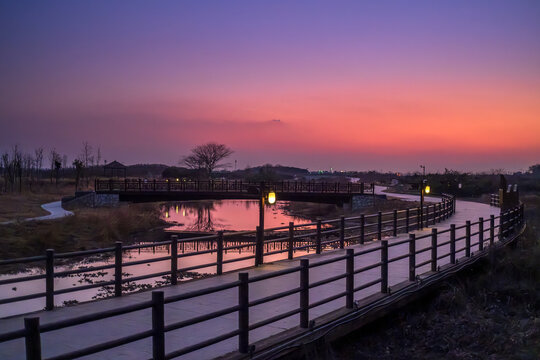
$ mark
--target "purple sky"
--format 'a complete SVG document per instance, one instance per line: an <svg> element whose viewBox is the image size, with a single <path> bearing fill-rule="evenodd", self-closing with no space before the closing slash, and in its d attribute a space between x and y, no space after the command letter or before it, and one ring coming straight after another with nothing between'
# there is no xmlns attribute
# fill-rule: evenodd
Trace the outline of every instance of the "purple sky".
<svg viewBox="0 0 540 360"><path fill-rule="evenodd" d="M105 159L128 163L175 163L195 145L208 141L223 142L236 150L230 161L237 160L239 168L269 163L306 167L312 169L417 170L420 163L435 171L447 168L465 170L524 169L540 160L540 1L158 1L2 1L0 5L0 151L19 143L27 152L40 145L69 155L70 162L79 154L84 140L101 149Z"/></svg>

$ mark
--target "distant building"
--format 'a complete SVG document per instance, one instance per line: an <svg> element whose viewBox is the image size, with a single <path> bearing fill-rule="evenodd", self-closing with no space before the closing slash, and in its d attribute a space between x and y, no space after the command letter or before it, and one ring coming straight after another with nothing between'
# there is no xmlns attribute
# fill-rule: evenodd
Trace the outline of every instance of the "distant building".
<svg viewBox="0 0 540 360"><path fill-rule="evenodd" d="M104 172L104 177L123 177L125 178L127 174L127 167L119 162L115 160L103 166Z"/></svg>

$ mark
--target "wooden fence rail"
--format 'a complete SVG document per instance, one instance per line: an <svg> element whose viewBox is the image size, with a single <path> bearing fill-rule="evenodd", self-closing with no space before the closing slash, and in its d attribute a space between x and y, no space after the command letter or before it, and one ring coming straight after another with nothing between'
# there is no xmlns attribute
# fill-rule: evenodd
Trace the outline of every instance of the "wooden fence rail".
<svg viewBox="0 0 540 360"><path fill-rule="evenodd" d="M172 296L165 298L162 291L153 291L151 300L102 312L87 314L74 318L41 325L38 317L24 318L25 329L0 334L0 343L24 337L26 344L26 359L31 360L42 359L40 334L149 308L152 308L152 321L150 330L145 331L55 356L48 359L71 359L93 354L142 339L151 337L153 358L158 360L175 358L233 337L238 337L238 350L241 354L250 352L250 332L256 329L296 314L300 314L299 328L308 328L310 324L310 310L317 307L340 298L345 298L344 307L349 309L353 307L353 293L377 284L381 285L380 292L388 296L388 263L400 260L405 256L409 258L409 278L412 287L417 278L417 269L429 263L432 273L422 280L429 281L430 277L437 276L438 263L442 258L450 257L453 268L461 265L454 264L458 254L465 253L465 259L484 255L486 250L493 248L495 241L495 231L498 230L501 243L517 234L524 225L522 205L487 219L482 219L459 226L453 225L449 228L419 236L410 235L409 239L390 243L386 240L381 240L379 246L356 251L349 249L344 255L311 264L308 259L301 259L299 266L251 277L246 273L239 273L238 280L212 287ZM196 324L230 313L238 313L238 327L222 335L167 353L165 349L165 334L170 331ZM165 325L164 305L208 294L215 294L231 288L238 288L238 301L236 305L192 318ZM251 300L249 296L250 284L293 273L300 273L298 287L256 300ZM249 308L297 293L299 294L299 306L255 323L250 322ZM334 263L340 261L346 261L342 274L314 282L309 280L310 269ZM341 279L346 279L344 288L333 295L315 302L310 302L310 290ZM441 254L440 249L450 242L438 242L439 235L446 232L453 234L450 244L463 239L467 240L464 248L458 249L454 246L450 247L450 252ZM358 274L380 267L380 277L367 283L355 284L354 274ZM356 260L364 255L379 251L380 257L378 262L355 270ZM388 258L388 249L405 243L409 244L409 253L392 258ZM422 238L432 238L430 246L419 249L415 246ZM428 260L420 263L416 262L418 254L428 251L432 254ZM455 238L455 231L466 229L465 235ZM481 244L483 250L473 253L470 248ZM499 224L495 225L495 220L499 220ZM471 227L476 228L472 234Z"/></svg>

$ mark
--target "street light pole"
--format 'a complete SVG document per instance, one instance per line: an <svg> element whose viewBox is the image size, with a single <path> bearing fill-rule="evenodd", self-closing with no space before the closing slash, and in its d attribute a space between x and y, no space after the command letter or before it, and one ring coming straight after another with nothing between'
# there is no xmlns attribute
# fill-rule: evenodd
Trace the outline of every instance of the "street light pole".
<svg viewBox="0 0 540 360"><path fill-rule="evenodd" d="M259 205L259 227L263 232L264 230L264 218L265 198L265 193L266 195L265 187L265 183L260 181Z"/></svg>
<svg viewBox="0 0 540 360"><path fill-rule="evenodd" d="M423 215L424 199L424 194L425 172L425 168L424 164L419 166L423 169L423 173L420 185L420 220L419 229L423 229L424 225Z"/></svg>

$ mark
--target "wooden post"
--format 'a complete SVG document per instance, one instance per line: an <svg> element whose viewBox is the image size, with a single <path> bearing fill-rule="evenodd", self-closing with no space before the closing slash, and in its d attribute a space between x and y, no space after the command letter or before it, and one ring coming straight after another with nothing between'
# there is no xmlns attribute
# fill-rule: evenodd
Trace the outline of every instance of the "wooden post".
<svg viewBox="0 0 540 360"><path fill-rule="evenodd" d="M364 182L361 182L360 187L360 193L363 194L364 194L364 191L365 187Z"/></svg>
<svg viewBox="0 0 540 360"><path fill-rule="evenodd" d="M41 344L39 324L39 317L30 317L24 318L25 338L26 360L41 360Z"/></svg>
<svg viewBox="0 0 540 360"><path fill-rule="evenodd" d="M495 228L495 217L494 215L490 215L490 246L491 248L494 244L494 242L495 234L494 236Z"/></svg>
<svg viewBox="0 0 540 360"><path fill-rule="evenodd" d="M407 233L409 232L410 220L410 211L408 207L406 210L406 217L405 232Z"/></svg>
<svg viewBox="0 0 540 360"><path fill-rule="evenodd" d="M301 269L300 270L300 324L301 328L309 328L309 259L301 259L300 262Z"/></svg>
<svg viewBox="0 0 540 360"><path fill-rule="evenodd" d="M289 222L289 229L288 248L288 260L293 259L294 243L294 222Z"/></svg>
<svg viewBox="0 0 540 360"><path fill-rule="evenodd" d="M382 212L380 211L378 212L377 221L377 239L380 241L382 238Z"/></svg>
<svg viewBox="0 0 540 360"><path fill-rule="evenodd" d="M46 249L46 269L45 267L46 274L46 310L53 310L54 306L54 249Z"/></svg>
<svg viewBox="0 0 540 360"><path fill-rule="evenodd" d="M118 297L122 296L122 242L116 242L115 245L115 271L114 275L115 285L115 296Z"/></svg>
<svg viewBox="0 0 540 360"><path fill-rule="evenodd" d="M152 327L153 333L152 338L153 360L165 360L165 343L164 320L164 291L152 291Z"/></svg>
<svg viewBox="0 0 540 360"><path fill-rule="evenodd" d="M417 219L416 223L417 225L417 229L422 229L423 227L422 210L422 209L423 208L419 207L417 209Z"/></svg>
<svg viewBox="0 0 540 360"><path fill-rule="evenodd" d="M346 299L346 308L351 309L353 308L354 298L354 249L347 249L346 254L347 258L346 259L346 294L347 292Z"/></svg>
<svg viewBox="0 0 540 360"><path fill-rule="evenodd" d="M249 277L248 273L238 273L240 283L238 287L238 294L239 304L238 318L239 340L239 353L248 353L249 349Z"/></svg>
<svg viewBox="0 0 540 360"><path fill-rule="evenodd" d="M388 293L388 241L386 240L382 240L381 243L381 293Z"/></svg>
<svg viewBox="0 0 540 360"><path fill-rule="evenodd" d="M256 230L256 235L255 256L255 266L257 266L262 265L263 261L264 241L264 236L263 229L257 225Z"/></svg>
<svg viewBox="0 0 540 360"><path fill-rule="evenodd" d="M361 214L360 217L360 243L363 244L364 244L365 240L365 218L364 214Z"/></svg>
<svg viewBox="0 0 540 360"><path fill-rule="evenodd" d="M317 225L316 244L316 254L320 254L322 250L321 237L321 229L322 223L321 219L318 219L317 221Z"/></svg>
<svg viewBox="0 0 540 360"><path fill-rule="evenodd" d="M456 262L456 226L455 224L451 224L450 231L450 260L451 264L455 264Z"/></svg>
<svg viewBox="0 0 540 360"><path fill-rule="evenodd" d="M345 230L345 217L343 216L341 216L340 221L340 237L339 246L342 250L344 248Z"/></svg>
<svg viewBox="0 0 540 360"><path fill-rule="evenodd" d="M222 274L223 264L223 231L218 231L217 246L217 275L221 275Z"/></svg>
<svg viewBox="0 0 540 360"><path fill-rule="evenodd" d="M438 235L437 228L432 228L431 247L431 271L436 273L437 269L437 257L438 249L437 245L438 245L437 239Z"/></svg>
<svg viewBox="0 0 540 360"><path fill-rule="evenodd" d="M393 211L393 236L396 237L397 235L397 211L395 208Z"/></svg>
<svg viewBox="0 0 540 360"><path fill-rule="evenodd" d="M415 281L416 275L416 254L415 243L416 239L415 234L409 234L409 280L411 281Z"/></svg>
<svg viewBox="0 0 540 360"><path fill-rule="evenodd" d="M466 239L465 237L466 243L466 257L470 257L471 255L471 223L468 219L466 222Z"/></svg>
<svg viewBox="0 0 540 360"><path fill-rule="evenodd" d="M482 251L484 247L484 219L485 218L481 217L479 219L479 251Z"/></svg>
<svg viewBox="0 0 540 360"><path fill-rule="evenodd" d="M172 235L171 238L171 284L176 286L177 282L177 276L178 254L178 236L176 235Z"/></svg>

